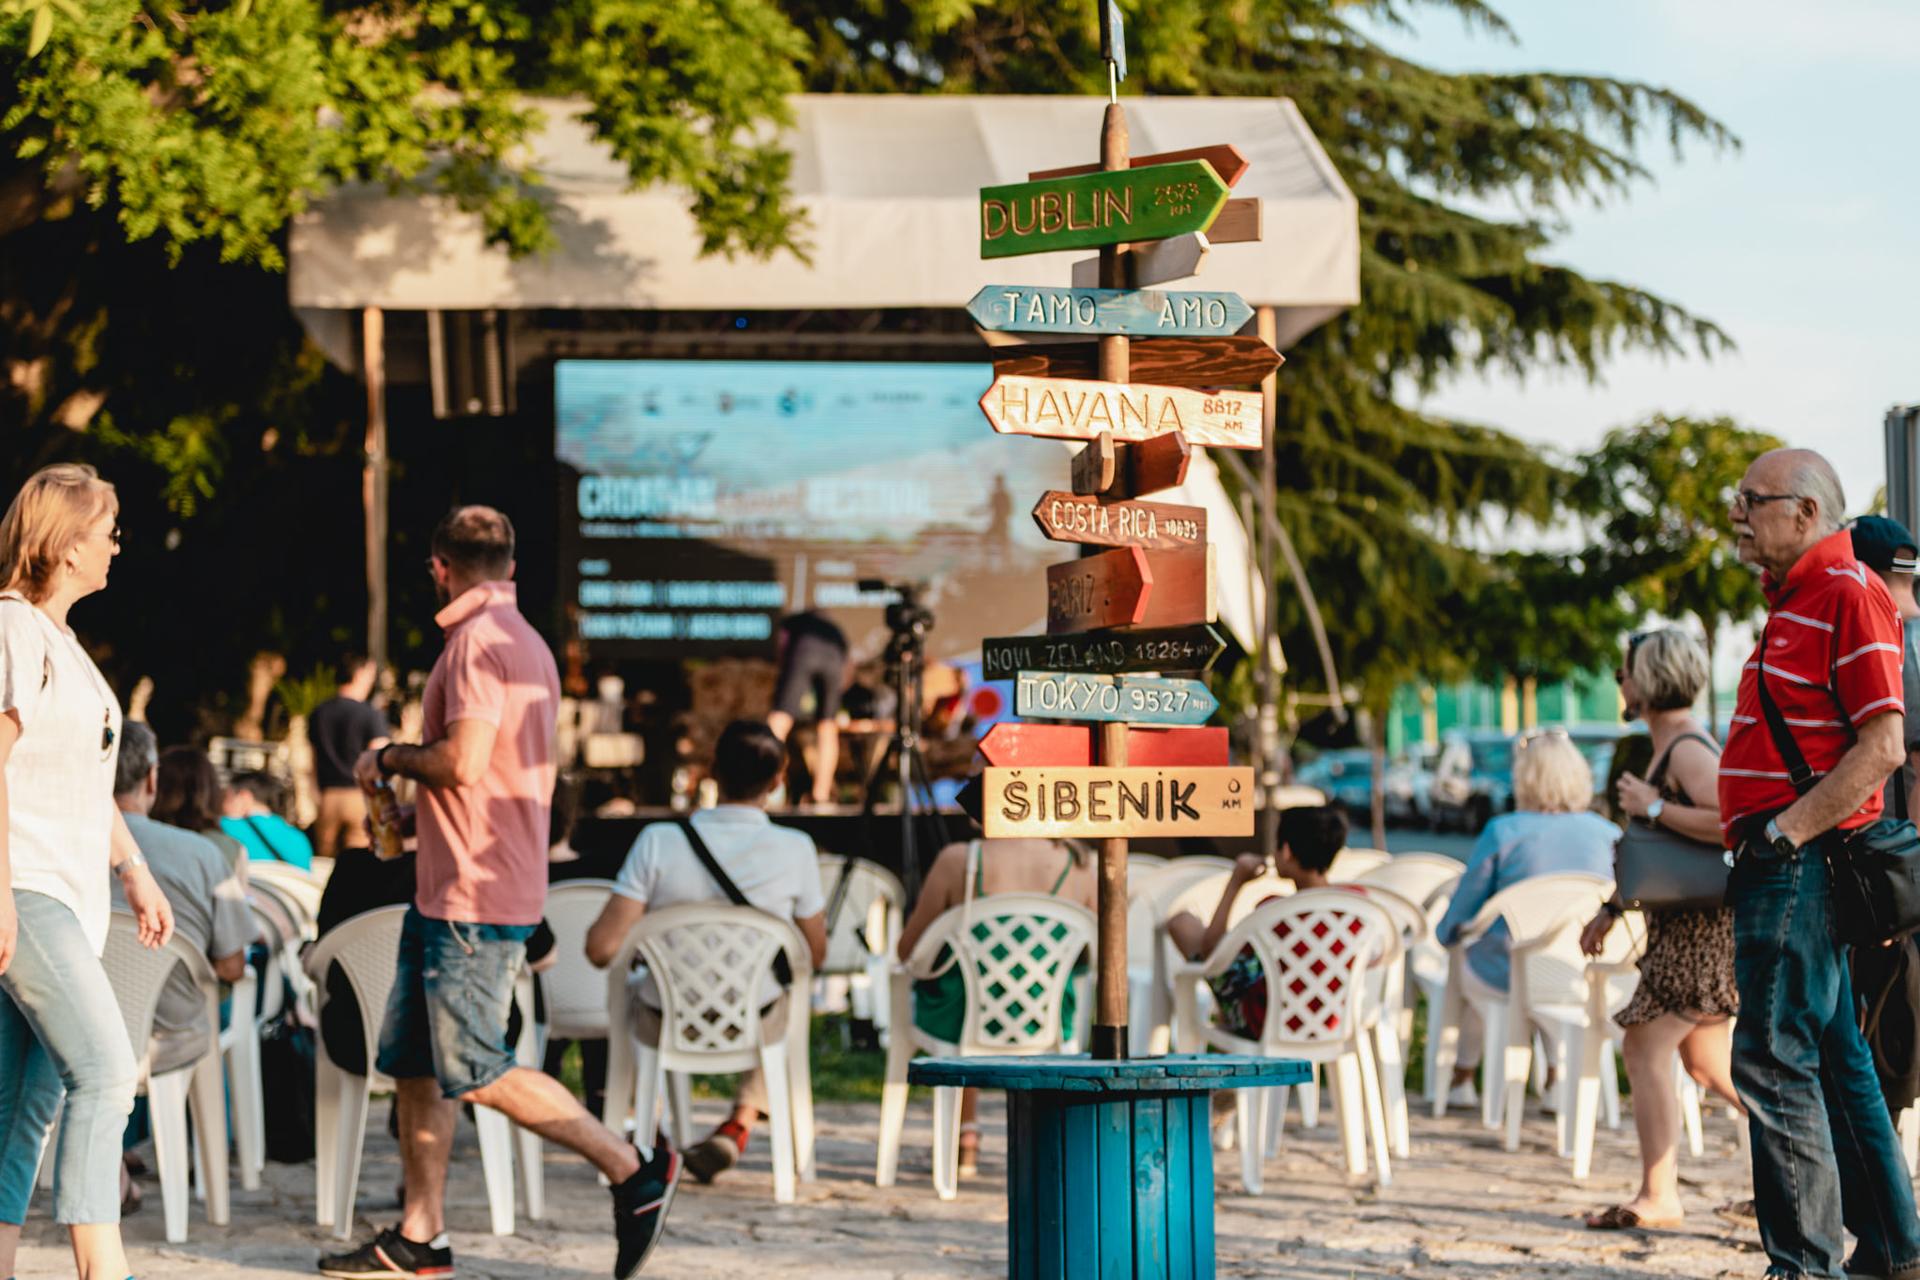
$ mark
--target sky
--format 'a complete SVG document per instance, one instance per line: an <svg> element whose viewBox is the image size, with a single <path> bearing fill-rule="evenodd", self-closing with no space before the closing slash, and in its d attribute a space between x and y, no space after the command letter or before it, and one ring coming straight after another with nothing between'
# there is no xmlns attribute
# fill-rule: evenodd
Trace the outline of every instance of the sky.
<svg viewBox="0 0 1920 1280"><path fill-rule="evenodd" d="M1492 0L1519 42L1470 31L1435 5L1413 31L1373 31L1386 47L1428 65L1451 70L1544 70L1600 74L1673 89L1728 126L1743 144L1736 152L1691 143L1677 160L1662 130L1650 131L1641 154L1654 179L1604 207L1574 206L1565 233L1543 256L1590 275L1640 285L1720 324L1738 348L1715 359L1620 356L1596 386L1579 377L1466 376L1436 392L1422 407L1580 453L1610 430L1654 412L1721 416L1825 452L1841 472L1851 512L1864 509L1884 482L1883 420L1891 405L1920 403L1920 23L1920 5L1908 0L1616 0L1603 4L1548 0Z"/></svg>

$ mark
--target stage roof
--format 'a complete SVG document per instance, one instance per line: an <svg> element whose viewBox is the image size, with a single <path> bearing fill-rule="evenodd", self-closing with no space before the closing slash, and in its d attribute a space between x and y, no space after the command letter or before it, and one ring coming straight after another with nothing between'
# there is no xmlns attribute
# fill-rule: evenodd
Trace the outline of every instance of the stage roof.
<svg viewBox="0 0 1920 1280"><path fill-rule="evenodd" d="M703 257L684 193L666 186L630 191L627 174L578 117L578 101L546 100L548 123L530 158L553 192L557 251L520 261L484 244L479 221L441 198L391 194L383 187L342 188L297 219L291 237L290 293L300 308L479 309L814 309L963 306L981 286L998 283L1065 285L1083 251L986 261L978 257L977 188L1024 179L1029 171L1095 160L1104 100L1090 97L800 95L793 99L794 193L810 218L811 266L784 252L770 259ZM1215 246L1193 287L1234 290L1254 304L1280 307L1282 344L1359 300L1359 238L1355 200L1289 99L1125 98L1133 154L1220 143L1238 145L1252 165L1232 194L1263 201L1264 241Z"/></svg>

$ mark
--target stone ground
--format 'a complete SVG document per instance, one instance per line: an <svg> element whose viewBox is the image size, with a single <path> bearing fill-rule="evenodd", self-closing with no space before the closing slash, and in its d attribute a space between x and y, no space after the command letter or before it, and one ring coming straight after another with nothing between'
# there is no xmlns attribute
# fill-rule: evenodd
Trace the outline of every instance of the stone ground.
<svg viewBox="0 0 1920 1280"><path fill-rule="evenodd" d="M1476 1280L1759 1277L1766 1267L1756 1236L1724 1226L1712 1207L1749 1193L1731 1120L1711 1116L1705 1160L1682 1159L1688 1225L1671 1232L1598 1234L1585 1231L1577 1215L1628 1196L1638 1175L1631 1126L1600 1133L1593 1179L1582 1187L1553 1153L1551 1120L1530 1114L1520 1152L1508 1155L1476 1119L1456 1114L1438 1122L1414 1115L1413 1158L1396 1164L1390 1189L1347 1183L1332 1123L1303 1133L1290 1123L1283 1150L1269 1162L1263 1196L1240 1193L1237 1153L1219 1153L1216 1162L1218 1266L1221 1276L1283 1276L1300 1280L1382 1280L1387 1277L1472 1277ZM819 1178L789 1207L772 1203L770 1162L758 1134L744 1165L712 1188L686 1183L673 1208L668 1233L644 1273L652 1277L833 1276L838 1280L1005 1274L1005 1112L995 1098L983 1107L982 1173L950 1204L935 1198L929 1180L930 1107L917 1097L910 1111L898 1185L882 1191L871 1184L877 1107L839 1104L820 1107ZM145 1280L262 1280L287 1274L310 1275L318 1252L338 1246L312 1219L312 1165L270 1165L261 1191L233 1191L233 1225L210 1228L196 1206L186 1245L164 1244L157 1184L144 1184L148 1204L126 1224L131 1254ZM587 1279L609 1274L612 1254L606 1195L582 1161L549 1147L546 1171L550 1221L520 1224L516 1237L490 1236L471 1126L463 1125L449 1207L458 1267L465 1277ZM358 1209L358 1239L396 1218L397 1151L378 1121L371 1125ZM62 1238L42 1215L29 1222L19 1268L20 1278L72 1273ZM700 1103L699 1120L718 1121L718 1104Z"/></svg>

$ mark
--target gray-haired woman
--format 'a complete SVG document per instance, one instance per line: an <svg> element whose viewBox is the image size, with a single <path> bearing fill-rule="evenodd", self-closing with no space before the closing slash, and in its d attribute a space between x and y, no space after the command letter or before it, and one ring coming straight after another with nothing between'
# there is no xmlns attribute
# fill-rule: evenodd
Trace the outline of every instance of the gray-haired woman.
<svg viewBox="0 0 1920 1280"><path fill-rule="evenodd" d="M1732 911L1724 910L1648 912L1648 942L1639 964L1641 978L1631 1001L1615 1017L1625 1030L1624 1050L1643 1165L1642 1185L1633 1199L1588 1217L1587 1226L1601 1230L1677 1226L1684 1216L1677 1183L1679 1104L1672 1084L1675 1053L1693 1079L1742 1110L1730 1076L1731 1022L1740 1004L1734 981ZM1719 845L1718 747L1690 710L1709 673L1703 649L1683 631L1667 629L1633 636L1617 678L1628 717L1645 719L1655 760L1646 779L1623 773L1616 790L1624 812L1704 844ZM1608 903L1585 928L1581 944L1588 954L1598 954L1621 911L1617 903Z"/></svg>
<svg viewBox="0 0 1920 1280"><path fill-rule="evenodd" d="M84 1280L119 1280L129 1274L119 1230L121 1140L136 1084L135 1057L100 957L109 926L109 869L118 874L147 946L164 946L173 929L172 913L112 800L121 710L110 688L66 623L74 602L104 587L119 541L114 490L87 467L64 464L45 468L30 478L0 521L0 1276L10 1276L46 1130L65 1097L58 1148L53 1154L55 1220L69 1229L77 1271Z"/></svg>

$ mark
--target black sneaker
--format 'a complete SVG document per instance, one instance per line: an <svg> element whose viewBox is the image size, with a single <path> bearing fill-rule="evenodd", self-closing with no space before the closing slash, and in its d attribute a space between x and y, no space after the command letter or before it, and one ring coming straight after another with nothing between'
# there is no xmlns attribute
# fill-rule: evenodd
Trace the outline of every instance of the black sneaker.
<svg viewBox="0 0 1920 1280"><path fill-rule="evenodd" d="M454 1276L453 1251L407 1240L396 1227L382 1230L371 1242L354 1251L335 1255L323 1255L317 1267L321 1275L349 1280L405 1280L410 1277L441 1278Z"/></svg>
<svg viewBox="0 0 1920 1280"><path fill-rule="evenodd" d="M614 1223L617 1251L613 1274L616 1280L628 1280L638 1272L660 1239L666 1215L676 1191L683 1164L680 1154L662 1140L657 1144L652 1160L643 1159L639 1170L627 1180L612 1188Z"/></svg>
<svg viewBox="0 0 1920 1280"><path fill-rule="evenodd" d="M736 1166L740 1157L740 1147L730 1133L717 1130L706 1139L688 1148L684 1154L685 1167L701 1184L711 1184L718 1175Z"/></svg>

